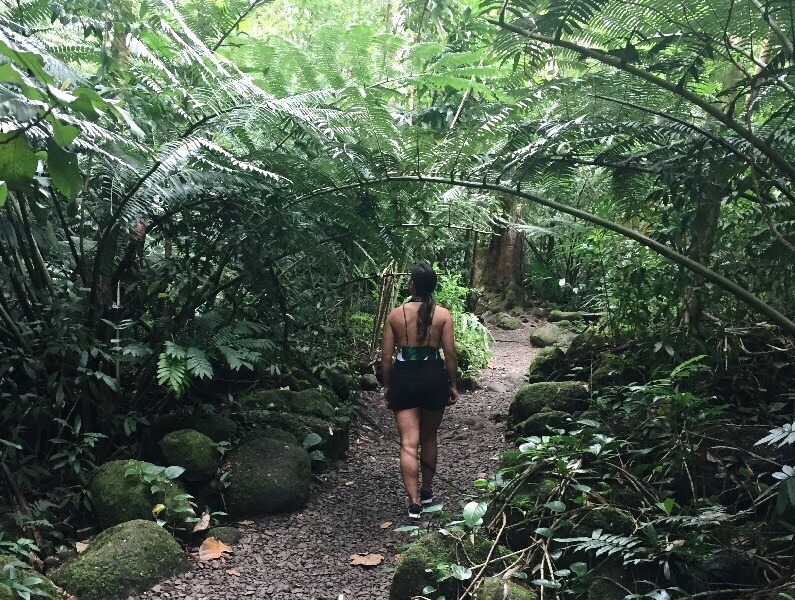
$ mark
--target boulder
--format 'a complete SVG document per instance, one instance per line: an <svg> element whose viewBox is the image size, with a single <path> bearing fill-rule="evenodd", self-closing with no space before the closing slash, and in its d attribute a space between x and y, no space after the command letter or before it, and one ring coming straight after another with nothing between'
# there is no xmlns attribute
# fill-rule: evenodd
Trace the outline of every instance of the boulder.
<svg viewBox="0 0 795 600"><path fill-rule="evenodd" d="M553 323L547 323L533 330L530 336L530 339L533 344L540 347L544 347L551 346L557 343L561 337L561 330L559 326Z"/></svg>
<svg viewBox="0 0 795 600"><path fill-rule="evenodd" d="M548 313L547 318L550 322L569 321L576 321L584 319L584 313L577 311L570 311L552 310Z"/></svg>
<svg viewBox="0 0 795 600"><path fill-rule="evenodd" d="M219 526L211 528L207 531L207 537L212 537L226 544L231 545L236 543L241 539L243 534L239 529L232 527Z"/></svg>
<svg viewBox="0 0 795 600"><path fill-rule="evenodd" d="M417 596L423 596L422 591L426 586L433 586L439 588L437 594L452 598L458 598L457 580L450 581L436 582L433 570L439 563L449 563L455 560L455 553L439 533L429 533L421 537L411 544L403 554L395 569L390 588L389 600L410 600Z"/></svg>
<svg viewBox="0 0 795 600"><path fill-rule="evenodd" d="M352 377L340 369L332 368L325 368L321 375L321 379L331 387L339 398L346 400L350 400L352 389Z"/></svg>
<svg viewBox="0 0 795 600"><path fill-rule="evenodd" d="M589 537L594 530L601 530L604 532L624 536L629 536L635 531L636 527L633 517L626 511L607 505L587 509L574 531L574 536L583 537L581 536Z"/></svg>
<svg viewBox="0 0 795 600"><path fill-rule="evenodd" d="M509 416L512 423L517 424L526 420L532 416L545 410L554 411L572 412L585 403L588 396L588 390L582 382L542 382L523 385L516 393L509 409Z"/></svg>
<svg viewBox="0 0 795 600"><path fill-rule="evenodd" d="M18 569L25 574L17 579L23 579L29 576L34 576L42 580L35 588L46 594L54 600L58 599L60 595L56 586L50 579L39 573L34 571L27 563L22 562L19 558L9 555L0 554L0 577L6 566L12 563L18 563ZM5 600L3 593L2 587L0 587L0 600ZM13 593L8 599L14 598ZM32 596L39 599L42 596Z"/></svg>
<svg viewBox="0 0 795 600"><path fill-rule="evenodd" d="M536 600L538 596L536 593L509 580L505 580L498 577L489 577L482 580L476 590L474 600Z"/></svg>
<svg viewBox="0 0 795 600"><path fill-rule="evenodd" d="M330 392L314 388L300 392L293 392L289 390L258 390L240 399L242 412L251 420L266 428L276 428L290 433L301 443L311 432L321 437L321 443L313 448L321 451L327 459L332 461L343 459L349 445L350 418L348 409L335 409L329 401Z"/></svg>
<svg viewBox="0 0 795 600"><path fill-rule="evenodd" d="M190 429L183 429L168 434L160 441L159 445L167 464L182 466L185 470L184 476L187 481L202 482L210 480L216 474L220 460L220 454L215 442L207 436L197 431Z"/></svg>
<svg viewBox="0 0 795 600"><path fill-rule="evenodd" d="M360 388L365 391L374 391L380 389L380 383L375 375L371 374L365 374L360 377L359 382Z"/></svg>
<svg viewBox="0 0 795 600"><path fill-rule="evenodd" d="M202 433L216 443L233 440L237 435L237 424L231 419L217 415L209 415L207 416L195 416L189 420L189 428Z"/></svg>
<svg viewBox="0 0 795 600"><path fill-rule="evenodd" d="M300 445L296 436L289 432L273 427L263 427L254 429L244 435L240 443L246 443L253 440L263 438L267 438L295 445Z"/></svg>
<svg viewBox="0 0 795 600"><path fill-rule="evenodd" d="M53 580L67 591L83 600L118 600L143 592L156 583L187 570L187 563L184 551L172 536L163 528L150 521L134 520L113 527L99 534L89 545L85 552L54 571Z"/></svg>
<svg viewBox="0 0 795 600"><path fill-rule="evenodd" d="M503 312L501 312L491 317L491 322L497 327L501 329L514 330L522 328L522 323L519 318L510 314Z"/></svg>
<svg viewBox="0 0 795 600"><path fill-rule="evenodd" d="M536 413L514 427L515 433L520 436L541 436L550 434L550 429L565 429L571 416L570 413L556 410L543 410L542 412Z"/></svg>
<svg viewBox="0 0 795 600"><path fill-rule="evenodd" d="M573 366L576 365L584 366L599 358L602 354L610 350L610 344L608 339L604 336L592 330L587 330L573 337L566 352L566 358Z"/></svg>
<svg viewBox="0 0 795 600"><path fill-rule="evenodd" d="M231 472L230 482L225 491L225 500L228 514L233 517L294 511L303 507L309 495L311 479L311 459L308 453L303 447L263 437L250 441L228 453L222 469L226 472Z"/></svg>
<svg viewBox="0 0 795 600"><path fill-rule="evenodd" d="M164 479L157 482L163 492L152 492L150 483L146 482L141 475L148 469L157 469L157 465L135 460L117 460L105 463L96 470L88 486L92 499L95 514L100 525L103 529L135 519L153 519L152 508L161 503L167 508L158 517L180 522L180 516L193 513L188 500L181 488L171 480ZM128 470L135 470L136 474L126 475Z"/></svg>
<svg viewBox="0 0 795 600"><path fill-rule="evenodd" d="M552 380L556 372L561 371L564 367L564 353L562 349L556 346L549 346L539 350L529 367L524 379L529 383L535 383Z"/></svg>

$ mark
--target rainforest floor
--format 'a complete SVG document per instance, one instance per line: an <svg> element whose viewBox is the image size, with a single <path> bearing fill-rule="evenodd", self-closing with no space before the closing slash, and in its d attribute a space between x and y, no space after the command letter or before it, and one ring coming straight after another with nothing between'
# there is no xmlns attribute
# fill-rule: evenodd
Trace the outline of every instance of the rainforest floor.
<svg viewBox="0 0 795 600"><path fill-rule="evenodd" d="M193 552L189 572L155 586L140 599L227 600L250 597L260 599L289 600L378 600L388 598L391 573L398 559L399 549L413 540L409 533L393 531L398 526L417 523L406 516L407 498L400 479L398 463L399 440L392 413L384 405L379 392L365 392L358 403L359 416L352 429L347 462L334 471L318 476L317 487L305 508L299 512L255 518L239 526L244 535L227 558L199 563ZM441 429L438 471L434 485L436 500L447 510L459 514L462 506L477 493L472 481L494 474L498 454L511 446L505 439L505 418L511 399L537 350L528 339L538 320L528 316L520 330L494 330L493 356L474 390L464 392L456 405L447 409ZM351 566L350 556L354 554L382 554L384 562L374 567Z"/></svg>

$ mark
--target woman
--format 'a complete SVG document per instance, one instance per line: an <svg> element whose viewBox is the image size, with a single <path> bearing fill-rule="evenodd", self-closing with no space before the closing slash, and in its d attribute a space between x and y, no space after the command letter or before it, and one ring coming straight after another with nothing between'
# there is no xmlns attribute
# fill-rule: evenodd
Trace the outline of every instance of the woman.
<svg viewBox="0 0 795 600"><path fill-rule="evenodd" d="M385 402L394 413L401 440L400 465L402 479L410 501L408 516L419 519L423 505L433 504L432 482L437 462L437 433L446 406L454 404L459 396L456 386L457 366L451 315L447 309L435 305L432 294L436 286L437 276L427 264L412 266L408 288L412 298L409 302L391 311L387 318L383 336L381 359ZM418 457L420 446L422 450L421 458L422 488L418 491L419 481ZM398 350L393 370L392 356L396 347ZM444 351L444 360L440 357L439 348Z"/></svg>

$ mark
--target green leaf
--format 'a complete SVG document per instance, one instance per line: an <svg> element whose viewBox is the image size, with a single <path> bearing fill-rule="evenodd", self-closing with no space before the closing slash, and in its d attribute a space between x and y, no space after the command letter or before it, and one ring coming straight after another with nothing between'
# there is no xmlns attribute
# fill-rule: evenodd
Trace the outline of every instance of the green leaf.
<svg viewBox="0 0 795 600"><path fill-rule="evenodd" d="M50 179L54 187L65 196L68 200L74 200L82 187L83 182L79 169L77 158L74 153L64 150L61 147L53 138L48 141L48 157L47 162Z"/></svg>
<svg viewBox="0 0 795 600"><path fill-rule="evenodd" d="M472 571L470 568L462 566L463 565L453 564L450 568L453 575L456 579L463 581L472 578Z"/></svg>
<svg viewBox="0 0 795 600"><path fill-rule="evenodd" d="M26 188L35 175L38 164L38 159L35 152L29 146L21 131L17 130L8 133L0 134L0 170L8 187L15 190Z"/></svg>
<svg viewBox="0 0 795 600"><path fill-rule="evenodd" d="M213 368L206 355L202 350L194 347L189 347L187 350L187 366L190 373L200 379L208 378L208 379L213 377Z"/></svg>
<svg viewBox="0 0 795 600"><path fill-rule="evenodd" d="M582 562L577 562L572 564L569 568L573 573L579 577L584 576L587 572L587 565Z"/></svg>
<svg viewBox="0 0 795 600"><path fill-rule="evenodd" d="M7 192L8 190L7 185L5 181L0 181L0 207L1 207L5 204L7 196Z"/></svg>
<svg viewBox="0 0 795 600"><path fill-rule="evenodd" d="M182 467L174 465L167 467L164 471L164 475L169 479L175 479L182 475L186 470Z"/></svg>
<svg viewBox="0 0 795 600"><path fill-rule="evenodd" d="M790 505L795 506L795 477L792 477L786 480L787 489L789 496Z"/></svg>
<svg viewBox="0 0 795 600"><path fill-rule="evenodd" d="M544 506L550 510L554 512L559 513L566 511L566 505L562 501L556 500L558 501L547 502Z"/></svg>
<svg viewBox="0 0 795 600"><path fill-rule="evenodd" d="M71 144L76 139L80 132L80 129L76 126L69 124L63 123L57 119L53 118L50 122L53 130L53 136L56 142L61 146L65 148Z"/></svg>
<svg viewBox="0 0 795 600"><path fill-rule="evenodd" d="M551 538L555 537L554 536L554 531L550 528L544 527L543 527L535 529L535 533L544 537Z"/></svg>
<svg viewBox="0 0 795 600"><path fill-rule="evenodd" d="M415 525L409 525L405 526L401 526L394 529L392 530L395 532L411 532L415 531L419 529L419 527Z"/></svg>
<svg viewBox="0 0 795 600"><path fill-rule="evenodd" d="M482 523L482 518L485 514L487 509L487 504L484 502L477 502L473 501L464 506L463 513L463 518L465 522L469 527L473 527Z"/></svg>
<svg viewBox="0 0 795 600"><path fill-rule="evenodd" d="M303 441L303 448L308 449L321 443L322 439L320 435L314 432L310 432L312 433L307 434Z"/></svg>

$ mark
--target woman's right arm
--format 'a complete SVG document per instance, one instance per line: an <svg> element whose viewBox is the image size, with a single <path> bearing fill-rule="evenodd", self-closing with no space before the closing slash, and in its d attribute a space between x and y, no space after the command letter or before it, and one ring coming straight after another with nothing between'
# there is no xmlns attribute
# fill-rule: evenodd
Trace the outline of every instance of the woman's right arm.
<svg viewBox="0 0 795 600"><path fill-rule="evenodd" d="M445 365L450 383L450 396L449 405L455 404L459 396L456 384L457 380L457 355L455 349L454 340L453 323L449 312L443 324L442 335L442 347L445 359Z"/></svg>

